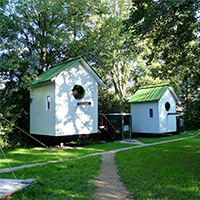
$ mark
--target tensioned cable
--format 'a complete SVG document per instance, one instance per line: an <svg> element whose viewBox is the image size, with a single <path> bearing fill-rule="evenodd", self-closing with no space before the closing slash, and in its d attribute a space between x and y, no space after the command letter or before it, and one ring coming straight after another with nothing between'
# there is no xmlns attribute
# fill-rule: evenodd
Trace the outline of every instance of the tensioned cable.
<svg viewBox="0 0 200 200"><path fill-rule="evenodd" d="M51 149L46 145L31 135L16 125L4 117L3 114L0 113L0 118L4 119L4 120L18 129L22 132L36 141L47 149L55 153L61 158L62 158L63 162L64 160L64 158L55 151Z"/></svg>
<svg viewBox="0 0 200 200"><path fill-rule="evenodd" d="M25 131L23 130L19 127L4 117L3 114L0 114L0 118L4 119L6 121L17 128L18 129L22 132L24 133L39 143L46 148L49 149L49 147L34 137Z"/></svg>
<svg viewBox="0 0 200 200"><path fill-rule="evenodd" d="M13 170L12 169L11 165L10 165L6 156L1 146L0 145L1 151L2 153L5 158L8 165L11 170L13 175L19 185L19 182Z"/></svg>

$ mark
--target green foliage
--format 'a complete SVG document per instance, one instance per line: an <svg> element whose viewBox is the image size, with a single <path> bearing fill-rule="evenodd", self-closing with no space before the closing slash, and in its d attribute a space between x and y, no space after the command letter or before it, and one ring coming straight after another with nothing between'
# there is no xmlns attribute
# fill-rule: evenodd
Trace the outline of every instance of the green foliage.
<svg viewBox="0 0 200 200"><path fill-rule="evenodd" d="M107 12L104 4L101 4L101 1L92 0L88 1L55 1L57 0L49 1L45 0L37 1L20 0L13 3L9 1L3 3L0 8L0 26L1 30L0 35L0 81L5 83L5 88L0 91L0 112L7 118L24 130L29 132L29 107L30 99L27 87L27 83L34 79L44 71L49 69L53 65L65 59L80 55L84 55L89 59L95 50L88 48L94 40L97 34L92 33L95 25L94 17ZM1 120L1 145L7 148L18 146L27 142L27 139L20 141L26 137L21 136L17 130Z"/></svg>
<svg viewBox="0 0 200 200"><path fill-rule="evenodd" d="M106 83L108 87L114 89L114 94L104 91L100 93L100 112L129 112L129 106L126 99L141 86L149 84L168 82L173 86L181 88L181 95L186 113L189 113L189 106L194 101L198 103L193 96L198 92L200 71L199 64L199 57L200 51L199 44L199 18L197 12L199 9L199 2L190 0L173 0L168 1L162 0L154 1L150 0L138 1L132 1L132 8L131 5L131 0L112 0L107 1L95 0L77 0L71 1L67 0L54 0L50 1L44 0L39 1L19 0L14 3L10 1L2 1L0 9L0 81L6 82L6 88L0 92L0 107L3 114L25 130L29 130L28 123L29 119L29 109L28 105L30 101L28 91L26 85L44 71L49 69L52 66L66 59L82 55L87 59L90 64L94 66L97 71ZM12 134L8 137L8 132L2 131L3 145L9 147L10 139ZM10 134L15 132L16 130L1 122L1 129L8 129ZM188 114L186 118L192 122L200 118L194 116L195 120L190 119Z"/></svg>
<svg viewBox="0 0 200 200"><path fill-rule="evenodd" d="M188 134L192 134L197 135L198 134L198 130L193 130L187 129L189 130L184 130L184 133Z"/></svg>
<svg viewBox="0 0 200 200"><path fill-rule="evenodd" d="M200 162L199 157L199 149L200 141L198 137L193 139L188 139L176 142L148 147L139 148L126 151L118 152L115 157L121 178L127 188L130 192L134 199L200 199L199 182L199 175L200 171L199 166Z"/></svg>
<svg viewBox="0 0 200 200"><path fill-rule="evenodd" d="M98 109L99 113L113 113L126 112L130 112L130 106L127 100L123 99L119 99L115 92L111 92L106 88L100 88L99 91L98 104L99 102Z"/></svg>
<svg viewBox="0 0 200 200"><path fill-rule="evenodd" d="M132 5L130 17L126 20L125 24L127 29L131 29L133 34L132 39L134 39L139 36L143 40L148 38L147 42L153 43L151 50L153 50L151 53L154 59L155 55L154 54L160 55L163 60L171 60L173 55L175 55L185 48L189 42L197 39L196 31L198 31L199 26L197 17L197 13L199 10L200 3L198 1L186 0L168 0L170 1L160 0L156 1L148 0L137 1L133 0ZM168 63L172 64L171 62Z"/></svg>
<svg viewBox="0 0 200 200"><path fill-rule="evenodd" d="M173 86L179 87L181 92L180 94L183 105L187 115L186 119L193 118L189 121L195 123L191 126L196 126L196 116L189 111L190 109L189 105L193 104L196 99L190 97L197 94L200 86L199 81L200 73L200 69L199 65L200 61L199 54L200 54L199 41L200 20L199 16L200 2L191 0L171 0L167 1L163 0L154 1L150 0L140 0L142 1L133 0L132 3L131 13L128 19L124 21L125 27L125 32L132 32L132 36L130 37L128 42L130 46L137 44L139 37L140 43L140 47L138 50L147 66L151 76L155 79L159 77L160 80L167 81ZM188 114L188 113L190 113L190 118Z"/></svg>
<svg viewBox="0 0 200 200"><path fill-rule="evenodd" d="M16 83L14 83L8 82L3 90L0 90L0 110L4 117L10 121L10 122L18 125L19 127L23 127L24 130L28 132L29 130L29 98L24 98L25 95L29 97L29 93L26 88L20 87L16 91ZM5 120L1 118L0 121L0 145L4 148L8 148L25 147L29 144L29 140L26 135L22 133L16 128L11 124Z"/></svg>
<svg viewBox="0 0 200 200"><path fill-rule="evenodd" d="M129 62L129 58L133 58L133 53L127 49L124 43L126 36L119 34L123 25L123 20L129 15L128 9L132 0L125 0L123 3L118 0L111 1L91 0L82 0L68 1L60 0L46 1L48 0L36 1L20 0L13 3L9 1L2 3L0 10L0 17L1 21L0 26L1 30L0 37L0 71L1 81L6 81L6 92L13 96L13 100L6 98L1 103L1 107L4 107L4 116L9 111L5 108L9 109L6 104L17 107L19 112L12 111L9 119L11 119L23 129L28 130L28 123L22 125L21 122L28 120L29 110L27 105L30 101L28 93L25 85L37 77L41 73L57 63L66 59L82 55L93 65L94 63L97 70L108 84L110 86L114 85L115 93L123 102L118 104L123 105L126 92L133 74L130 71L131 66ZM17 101L18 96L21 96L20 91L24 91L23 99L19 104ZM3 141L8 145L9 141L8 135L4 133L4 137ZM14 133L14 129L9 131ZM3 96L4 91L0 94ZM22 113L26 114L25 117ZM7 86L12 85L12 87Z"/></svg>
<svg viewBox="0 0 200 200"><path fill-rule="evenodd" d="M184 125L187 130L195 129L199 129L200 127L200 111L199 113L200 109L200 95L197 94L198 96L199 97L193 100L191 100L188 102L188 106L184 116Z"/></svg>
<svg viewBox="0 0 200 200"><path fill-rule="evenodd" d="M26 60L20 58L20 57L14 50L9 53L2 53L1 55L0 62L1 66L0 70L1 80L5 87L0 90L0 111L6 119L7 119L21 127L26 131L29 131L29 104L30 102L29 93L25 85L28 76L28 72L26 70L26 64L27 64ZM3 118L0 121L1 132L0 130L0 141L1 145L5 148L24 146L28 145L27 137L23 135L12 125L6 122Z"/></svg>
<svg viewBox="0 0 200 200"><path fill-rule="evenodd" d="M99 30L99 37L97 38L98 44L95 57L96 66L97 70L106 83L108 87L113 89L116 96L122 100L126 98L126 93L130 85L131 80L134 76L134 63L136 56L135 47L128 48L125 42L127 37L131 33L127 33L122 36L121 31L124 26L123 21L129 14L129 9L131 4L131 0L124 0L123 3L119 0L115 0L113 1L108 1L108 13L102 16L102 19L98 22Z"/></svg>

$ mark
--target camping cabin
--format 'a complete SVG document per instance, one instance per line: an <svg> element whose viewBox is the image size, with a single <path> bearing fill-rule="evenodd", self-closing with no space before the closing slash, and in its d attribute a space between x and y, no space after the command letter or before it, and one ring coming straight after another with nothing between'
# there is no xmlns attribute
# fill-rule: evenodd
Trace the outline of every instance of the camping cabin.
<svg viewBox="0 0 200 200"><path fill-rule="evenodd" d="M42 74L34 81L30 85L30 95L32 100L30 106L30 133L33 134L45 136L52 136L56 137L61 136L67 136L97 133L98 131L98 87L104 87L105 85L103 81L86 61L81 57L58 64Z"/></svg>
<svg viewBox="0 0 200 200"><path fill-rule="evenodd" d="M152 86L148 86L139 88L129 101L131 105L132 125L132 132L137 133L153 133L162 134L167 133L176 132L177 129L176 124L176 102L179 102L180 100L178 96L175 92L173 88L168 85L154 85Z"/></svg>

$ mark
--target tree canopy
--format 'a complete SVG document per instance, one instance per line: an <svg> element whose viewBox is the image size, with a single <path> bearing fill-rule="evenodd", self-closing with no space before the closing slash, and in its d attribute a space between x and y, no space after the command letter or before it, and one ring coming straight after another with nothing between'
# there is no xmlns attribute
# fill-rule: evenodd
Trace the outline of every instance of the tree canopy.
<svg viewBox="0 0 200 200"><path fill-rule="evenodd" d="M200 2L191 0L131 0L79 0L34 0L13 0L9 1L1 1L0 9L0 81L5 84L5 88L0 89L0 111L20 126L24 126L28 131L29 111L29 105L30 101L27 87L27 83L36 78L40 74L56 64L70 58L83 55L87 60L98 72L107 84L108 88L112 88L114 95L106 90L100 91L100 96L111 104L106 111L112 110L113 104L118 105L119 109L115 108L115 110L127 111L127 105L123 106L127 100L138 87L144 85L165 82L167 82L179 89L186 110L192 109L191 102L195 101L194 105L198 105L199 99L199 87L200 67L199 63L200 47ZM0 123L0 133L5 135L5 124ZM13 132L12 127L7 127L9 134ZM104 108L104 100L100 106L102 112ZM199 120L198 113L195 119Z"/></svg>
<svg viewBox="0 0 200 200"><path fill-rule="evenodd" d="M196 93L200 86L199 82L200 72L200 60L199 56L200 50L200 2L191 0L156 0L158 1L150 0L140 0L142 1L133 0L130 17L125 22L125 31L131 32L132 34L128 41L130 45L134 44L140 37L141 45L141 51L144 51L145 47L148 51L143 57L146 61L147 64L154 77L159 77L162 79L169 80L172 85L177 85L181 87L182 91L183 100L187 100L189 98L188 94Z"/></svg>
<svg viewBox="0 0 200 200"><path fill-rule="evenodd" d="M125 64L129 62L126 46L124 46L125 36L120 34L124 19L128 16L128 11L131 1L127 0L122 1L118 0L105 1L101 0L76 0L72 1L68 0L54 0L50 1L44 0L39 0L35 1L29 0L15 0L11 1L4 1L0 9L1 30L0 35L0 77L6 87L0 91L0 108L4 115L20 126L22 121L26 121L25 129L28 130L29 106L30 101L27 87L27 83L34 79L40 74L56 64L66 59L78 56L83 55L91 65L94 65L97 71L108 84L108 86L114 86L115 93L118 98L124 98L126 89L131 76L130 72L130 67ZM11 127L8 132L13 132ZM2 130L2 135L6 132ZM119 69L116 74L116 69Z"/></svg>
<svg viewBox="0 0 200 200"><path fill-rule="evenodd" d="M191 0L139 0L141 1L132 0L132 4L131 13L128 19L125 20L125 32L131 32L131 37L128 39L129 45L136 44L139 37L140 43L140 50L142 53L143 61L145 60L150 72L154 78L158 78L169 81L171 85L181 89L180 94L182 98L183 105L187 114L185 118L188 119L192 119L193 114L198 108L198 106L191 107L191 103L194 102L193 105L199 104L200 84L199 82L200 72L200 2ZM200 120L200 116L195 115L196 121Z"/></svg>

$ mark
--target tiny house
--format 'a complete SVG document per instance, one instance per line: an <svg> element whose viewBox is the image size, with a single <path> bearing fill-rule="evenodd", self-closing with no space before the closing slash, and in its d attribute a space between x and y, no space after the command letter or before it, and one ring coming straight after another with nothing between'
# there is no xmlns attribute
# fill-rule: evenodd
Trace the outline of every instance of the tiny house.
<svg viewBox="0 0 200 200"><path fill-rule="evenodd" d="M57 136L67 136L97 133L98 131L98 87L104 87L105 85L103 81L93 69L81 56L77 58L61 63L51 68L42 74L34 81L30 85L30 95L32 100L30 106L30 134L59 137Z"/></svg>
<svg viewBox="0 0 200 200"><path fill-rule="evenodd" d="M177 129L176 124L176 102L179 102L180 100L173 88L166 84L164 85L156 85L143 87L139 88L129 101L131 105L132 125L132 132L139 133L157 133L161 134L165 133L176 132Z"/></svg>

